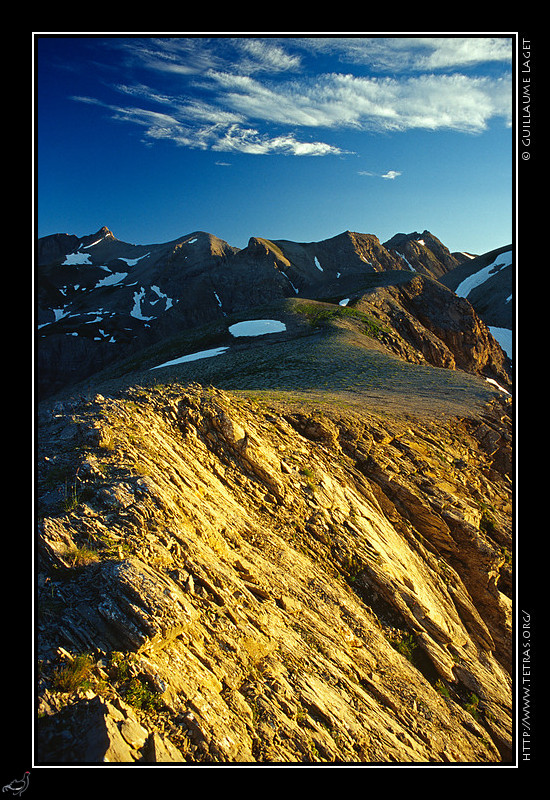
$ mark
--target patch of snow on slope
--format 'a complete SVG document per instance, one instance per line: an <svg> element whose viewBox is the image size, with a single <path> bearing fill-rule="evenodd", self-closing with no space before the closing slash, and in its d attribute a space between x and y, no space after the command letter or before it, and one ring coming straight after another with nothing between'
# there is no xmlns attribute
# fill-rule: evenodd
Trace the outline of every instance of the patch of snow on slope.
<svg viewBox="0 0 550 800"><path fill-rule="evenodd" d="M191 354L185 355L152 368L151 369L156 369L168 366L170 366L216 356L226 351L229 347L221 347L202 351Z"/></svg>
<svg viewBox="0 0 550 800"><path fill-rule="evenodd" d="M173 300L161 291L159 287L155 285L151 285L151 289L158 295L158 299L166 299L165 310L170 309L173 304ZM158 302L158 300L154 300L156 301L152 301L152 304Z"/></svg>
<svg viewBox="0 0 550 800"><path fill-rule="evenodd" d="M318 260L317 256L314 257L315 264L318 269L323 272L324 271Z"/></svg>
<svg viewBox="0 0 550 800"><path fill-rule="evenodd" d="M512 330L505 328L503 328L488 326L491 333L510 359L513 357L513 349L512 345L513 337Z"/></svg>
<svg viewBox="0 0 550 800"><path fill-rule="evenodd" d="M91 265L90 256L91 255L79 252L67 254L66 259L62 262L62 266L90 265Z"/></svg>
<svg viewBox="0 0 550 800"><path fill-rule="evenodd" d="M88 245L81 245L81 249L88 249L96 245L102 241L107 237L105 235L96 240Z"/></svg>
<svg viewBox="0 0 550 800"><path fill-rule="evenodd" d="M455 292L457 296L467 298L471 291L485 282L494 274L504 267L511 265L512 261L512 250L499 254L491 264L471 275L460 283Z"/></svg>
<svg viewBox="0 0 550 800"><path fill-rule="evenodd" d="M299 293L299 291L294 285L288 276L285 272L281 270L281 272L285 278L286 278L292 287L296 295L297 294Z"/></svg>
<svg viewBox="0 0 550 800"><path fill-rule="evenodd" d="M510 394L509 392L496 381L495 380L490 378L486 378L486 381L491 384L496 386L498 389L506 394Z"/></svg>
<svg viewBox="0 0 550 800"><path fill-rule="evenodd" d="M150 254L151 253L146 253L146 254L140 257L132 259L128 258L120 257L119 255L119 260L124 261L129 266L134 266L141 260L149 256Z"/></svg>
<svg viewBox="0 0 550 800"><path fill-rule="evenodd" d="M397 251L393 251L396 252L397 252L398 256L400 256L402 260L406 263L408 267L411 271L415 271L414 267L412 266L408 260L404 255Z"/></svg>
<svg viewBox="0 0 550 800"><path fill-rule="evenodd" d="M223 309L222 301L221 300L218 294L214 290L214 295L216 299L218 305L224 316L227 316L227 314Z"/></svg>
<svg viewBox="0 0 550 800"><path fill-rule="evenodd" d="M95 287L96 288L115 285L119 283L126 277L128 273L117 272L119 273L112 273L108 276L104 278L99 280Z"/></svg>
<svg viewBox="0 0 550 800"><path fill-rule="evenodd" d="M148 321L153 319L156 317L147 317L143 315L141 308L141 302L144 298L145 294L145 289L142 287L139 292L134 292L133 298L134 300L134 304L133 308L130 313L134 318L144 321Z"/></svg>
<svg viewBox="0 0 550 800"><path fill-rule="evenodd" d="M250 320L234 324L229 327L229 331L234 337L245 336L255 336L286 331L286 325L280 321L272 320Z"/></svg>

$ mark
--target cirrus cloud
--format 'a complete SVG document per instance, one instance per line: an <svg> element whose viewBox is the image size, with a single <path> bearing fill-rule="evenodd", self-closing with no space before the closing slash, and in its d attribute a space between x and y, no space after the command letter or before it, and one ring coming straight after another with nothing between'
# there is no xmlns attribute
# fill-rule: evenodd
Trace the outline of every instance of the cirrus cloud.
<svg viewBox="0 0 550 800"><path fill-rule="evenodd" d="M266 39L251 37L206 38L198 37L163 37L159 39L129 39L114 43L125 56L125 68L143 79L111 85L134 104L113 103L91 98L77 98L100 104L111 113L114 120L140 125L146 145L163 139L190 148L251 154L283 153L298 156L342 155L348 153L333 140L335 132L350 130L377 133L401 133L411 130L447 130L479 135L498 117L510 126L512 103L511 77L508 71L498 76L447 70L488 62L507 62L511 55L510 41L504 38L448 37L379 37L357 37ZM329 51L338 55L341 63L369 65L369 73L344 71L311 71L311 53L319 57ZM164 75L167 81L157 85L154 77ZM152 79L143 81L144 73Z"/></svg>

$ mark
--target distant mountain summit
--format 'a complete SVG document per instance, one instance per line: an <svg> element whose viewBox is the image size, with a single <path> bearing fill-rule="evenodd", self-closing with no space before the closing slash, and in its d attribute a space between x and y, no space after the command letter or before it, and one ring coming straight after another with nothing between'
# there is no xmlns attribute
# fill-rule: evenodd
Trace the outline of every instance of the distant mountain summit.
<svg viewBox="0 0 550 800"><path fill-rule="evenodd" d="M422 233L397 234L384 243L384 247L399 254L409 267L409 268L435 278L439 278L446 273L454 269L461 263L461 259L454 255L432 234L425 229Z"/></svg>
<svg viewBox="0 0 550 800"><path fill-rule="evenodd" d="M452 254L431 232L397 234L382 245L375 235L348 231L319 242L299 242L252 237L242 250L203 230L192 232L169 242L139 245L122 242L105 225L96 232L82 237L62 232L38 239L36 253L37 384L40 395L48 395L88 377L120 359L135 356L153 344L212 323L223 325L236 315L260 310L271 304L294 298L338 303L358 295L374 274L384 273L390 282L401 282L418 275L455 289L461 276L483 262L469 260L465 254Z"/></svg>

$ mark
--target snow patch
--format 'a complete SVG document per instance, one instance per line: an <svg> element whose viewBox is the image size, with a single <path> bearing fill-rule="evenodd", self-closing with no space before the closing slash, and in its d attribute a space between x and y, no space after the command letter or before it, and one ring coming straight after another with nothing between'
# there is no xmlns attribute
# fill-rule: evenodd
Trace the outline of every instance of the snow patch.
<svg viewBox="0 0 550 800"><path fill-rule="evenodd" d="M229 331L234 337L245 336L255 336L286 331L286 325L280 321L272 320L250 320L234 324L229 327Z"/></svg>
<svg viewBox="0 0 550 800"><path fill-rule="evenodd" d="M489 326L489 330L494 338L499 344L510 359L513 357L513 335L511 329Z"/></svg>
<svg viewBox="0 0 550 800"><path fill-rule="evenodd" d="M408 260L404 255L397 251L395 251L407 265L408 267L411 271L415 271L414 267L412 266Z"/></svg>
<svg viewBox="0 0 550 800"><path fill-rule="evenodd" d="M171 298L161 291L159 287L155 285L151 285L151 289L156 293L159 299L164 299L166 302L165 307L165 311L171 308L173 304L173 300ZM158 300L151 302L155 303L159 301Z"/></svg>
<svg viewBox="0 0 550 800"><path fill-rule="evenodd" d="M104 235L97 240L88 245L82 245L81 244L80 249L88 249L96 245L102 241L107 237Z"/></svg>
<svg viewBox="0 0 550 800"><path fill-rule="evenodd" d="M128 273L117 272L119 273L112 273L108 276L102 279L101 278L94 288L100 288L102 287L115 285L121 282L126 277Z"/></svg>
<svg viewBox="0 0 550 800"><path fill-rule="evenodd" d="M486 381L497 387L499 390L509 395L510 393L495 380L490 378L486 378Z"/></svg>
<svg viewBox="0 0 550 800"><path fill-rule="evenodd" d="M79 252L67 254L66 259L62 262L62 266L90 265L91 265L90 256L91 255Z"/></svg>
<svg viewBox="0 0 550 800"><path fill-rule="evenodd" d="M134 305L130 313L134 318L144 321L148 321L153 319L156 317L147 317L143 315L141 308L141 303L145 296L145 288L142 286L139 292L134 292L133 298L134 300Z"/></svg>
<svg viewBox="0 0 550 800"><path fill-rule="evenodd" d="M340 306L347 306L347 305L349 302L350 298L345 298L347 299L342 299L339 303Z"/></svg>
<svg viewBox="0 0 550 800"><path fill-rule="evenodd" d="M501 253L497 256L491 264L471 275L460 283L455 292L456 296L467 298L471 291L482 284L504 267L511 265L513 256L512 250Z"/></svg>
<svg viewBox="0 0 550 800"><path fill-rule="evenodd" d="M229 347L220 347L212 349L201 351L183 356L170 361L165 362L162 364L151 368L151 370L193 361L216 356L225 352Z"/></svg>
<svg viewBox="0 0 550 800"><path fill-rule="evenodd" d="M324 271L322 266L321 266L317 257L316 255L314 258L314 259L316 267L322 272Z"/></svg>
<svg viewBox="0 0 550 800"><path fill-rule="evenodd" d="M298 295L299 291L294 285L288 276L285 272L281 270L281 272L288 281L292 287L296 295L297 293Z"/></svg>
<svg viewBox="0 0 550 800"><path fill-rule="evenodd" d="M134 266L141 260L149 256L150 254L151 253L146 253L146 254L140 257L132 259L128 258L120 257L119 255L118 259L125 262L129 266Z"/></svg>

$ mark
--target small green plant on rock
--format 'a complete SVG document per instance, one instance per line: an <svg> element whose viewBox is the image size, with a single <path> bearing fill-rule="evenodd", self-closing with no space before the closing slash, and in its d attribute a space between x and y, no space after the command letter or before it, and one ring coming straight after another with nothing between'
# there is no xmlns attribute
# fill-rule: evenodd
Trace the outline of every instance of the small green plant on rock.
<svg viewBox="0 0 550 800"><path fill-rule="evenodd" d="M70 488L65 481L65 490L63 502L63 510L66 512L74 511L80 502L76 484L76 480L71 487Z"/></svg>
<svg viewBox="0 0 550 800"><path fill-rule="evenodd" d="M416 650L417 644L412 634L402 634L391 639L390 642L393 647L410 662L413 663L414 659L414 651Z"/></svg>
<svg viewBox="0 0 550 800"><path fill-rule="evenodd" d="M480 716L478 708L480 699L472 692L468 701L464 707L466 711L472 715L474 719L479 720Z"/></svg>
<svg viewBox="0 0 550 800"><path fill-rule="evenodd" d="M74 658L67 664L61 667L56 668L52 676L52 685L54 689L60 692L73 692L79 689L86 689L90 688L91 671L93 664L93 660L89 654L85 653Z"/></svg>
<svg viewBox="0 0 550 800"><path fill-rule="evenodd" d="M309 467L305 467L300 470L301 474L305 477L307 485L309 489L314 490L316 485L316 477L315 470Z"/></svg>
<svg viewBox="0 0 550 800"><path fill-rule="evenodd" d="M162 704L158 695L156 694L138 678L134 677L129 682L124 691L124 700L134 707L145 711L158 710Z"/></svg>
<svg viewBox="0 0 550 800"><path fill-rule="evenodd" d="M489 536L494 535L496 527L495 521L492 515L486 509L482 513L479 525L480 530L484 533Z"/></svg>
<svg viewBox="0 0 550 800"><path fill-rule="evenodd" d="M133 653L128 654L118 651L111 651L108 667L109 674L114 682L123 682L129 679L131 675L131 669L132 663L137 661L136 657Z"/></svg>
<svg viewBox="0 0 550 800"><path fill-rule="evenodd" d="M72 550L68 553L68 558L71 562L71 566L77 569L99 561L99 556L96 551L91 549L86 546L76 548L73 552Z"/></svg>

